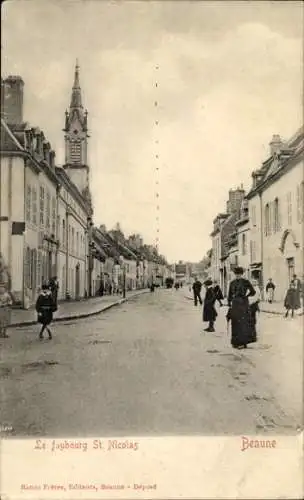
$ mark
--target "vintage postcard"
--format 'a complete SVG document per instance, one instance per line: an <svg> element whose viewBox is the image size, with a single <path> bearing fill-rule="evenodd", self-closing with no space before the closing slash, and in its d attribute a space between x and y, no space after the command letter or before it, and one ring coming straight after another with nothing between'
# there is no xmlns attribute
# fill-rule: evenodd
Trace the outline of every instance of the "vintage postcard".
<svg viewBox="0 0 304 500"><path fill-rule="evenodd" d="M1 150L0 181L0 500L225 499L303 499L303 346L304 256L303 6L302 1L204 1L8 0L2 4Z"/></svg>

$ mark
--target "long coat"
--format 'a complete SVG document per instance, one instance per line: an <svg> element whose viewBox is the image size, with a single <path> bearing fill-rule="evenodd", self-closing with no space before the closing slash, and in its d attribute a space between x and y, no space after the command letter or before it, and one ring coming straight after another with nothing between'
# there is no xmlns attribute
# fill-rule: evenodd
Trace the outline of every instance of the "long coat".
<svg viewBox="0 0 304 500"><path fill-rule="evenodd" d="M213 288L209 287L210 288L207 288L204 300L203 311L203 321L206 322L212 322L216 320L217 314L215 307L216 295Z"/></svg>
<svg viewBox="0 0 304 500"><path fill-rule="evenodd" d="M232 333L231 340L232 347L244 346L253 341L253 335L249 305L248 296L254 296L256 292L249 280L242 278L237 278L230 283L228 298L229 311L228 318L231 319L231 329Z"/></svg>
<svg viewBox="0 0 304 500"><path fill-rule="evenodd" d="M284 302L284 306L287 310L292 309L297 309L300 307L298 297L298 292L296 288L289 288L286 294L286 296Z"/></svg>
<svg viewBox="0 0 304 500"><path fill-rule="evenodd" d="M38 322L43 324L45 325L50 324L53 318L53 313L57 308L52 296L52 293L49 291L42 291L38 298L36 302L36 310L38 314Z"/></svg>

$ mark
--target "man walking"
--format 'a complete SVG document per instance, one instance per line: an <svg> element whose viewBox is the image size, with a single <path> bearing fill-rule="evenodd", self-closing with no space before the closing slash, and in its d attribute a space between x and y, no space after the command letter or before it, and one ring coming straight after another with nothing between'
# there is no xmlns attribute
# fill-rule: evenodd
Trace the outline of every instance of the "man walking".
<svg viewBox="0 0 304 500"><path fill-rule="evenodd" d="M194 296L194 305L197 306L198 300L201 305L202 305L202 301L201 294L202 284L198 279L196 276L192 287Z"/></svg>

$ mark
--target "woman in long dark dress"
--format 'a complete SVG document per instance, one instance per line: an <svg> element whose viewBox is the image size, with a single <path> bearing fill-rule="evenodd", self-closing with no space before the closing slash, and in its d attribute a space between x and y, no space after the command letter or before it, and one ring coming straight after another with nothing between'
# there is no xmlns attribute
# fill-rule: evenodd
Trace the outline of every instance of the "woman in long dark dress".
<svg viewBox="0 0 304 500"><path fill-rule="evenodd" d="M248 343L252 341L252 331L250 319L250 313L248 297L255 295L255 290L248 279L243 278L244 269L240 267L234 269L235 279L230 283L228 295L228 307L229 305L228 317L231 321L231 343L234 348L246 348Z"/></svg>
<svg viewBox="0 0 304 500"><path fill-rule="evenodd" d="M208 327L203 331L210 332L215 332L214 325L217 315L216 308L215 310L216 295L212 286L212 281L207 279L204 283L205 288L206 286L206 291L203 306L203 321L209 323Z"/></svg>

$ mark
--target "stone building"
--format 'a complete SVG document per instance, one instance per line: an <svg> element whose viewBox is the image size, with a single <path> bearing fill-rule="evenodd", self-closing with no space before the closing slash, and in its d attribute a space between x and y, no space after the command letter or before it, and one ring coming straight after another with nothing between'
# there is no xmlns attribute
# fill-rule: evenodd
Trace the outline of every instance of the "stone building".
<svg viewBox="0 0 304 500"><path fill-rule="evenodd" d="M294 273L303 280L303 251L304 199L304 176L303 165L304 135L302 126L289 141L283 142L278 135L273 136L270 146L270 157L263 163L261 168L252 174L253 184L251 189L247 196L249 207L250 245L250 266L252 275L258 278L263 289L268 278L272 278L276 285L276 292L275 296L277 300L283 300L289 283Z"/></svg>
<svg viewBox="0 0 304 500"><path fill-rule="evenodd" d="M9 77L1 81L1 157L0 180L0 250L11 274L10 286L17 302L26 307L35 302L39 290L43 282L54 276L58 277L60 285L58 298L80 298L85 296L90 288L90 256L89 247L92 222L92 207L87 174L88 168L86 164L87 142L86 115L81 114L83 108L78 108L80 91L79 84L79 68L76 66L70 112L66 121L67 160L63 169L55 165L55 153L43 132L39 128L31 126L23 120L23 99L24 81L19 77ZM71 135L77 129L76 119L84 116L82 125L86 132L81 134L80 156L72 156L73 149Z"/></svg>

